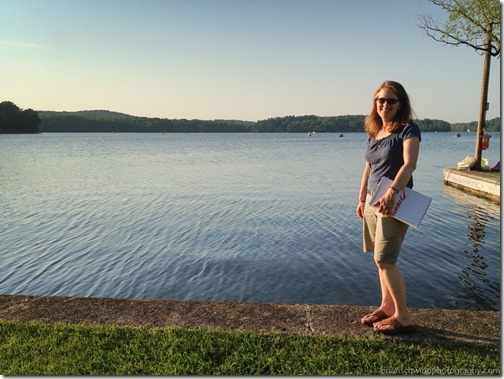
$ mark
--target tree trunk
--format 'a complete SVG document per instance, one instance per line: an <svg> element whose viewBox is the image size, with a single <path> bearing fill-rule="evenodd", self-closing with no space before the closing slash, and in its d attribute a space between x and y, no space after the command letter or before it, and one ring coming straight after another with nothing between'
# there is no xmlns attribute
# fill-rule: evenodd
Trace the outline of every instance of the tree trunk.
<svg viewBox="0 0 504 379"><path fill-rule="evenodd" d="M482 148L482 139L484 132L486 116L486 113L488 109L487 96L488 98L488 90L490 67L491 53L490 55L491 41L491 35L492 27L490 27L486 38L486 49L484 55L484 63L482 85L482 89L480 103L480 108L478 124L476 138L475 153L475 157L476 161L473 170L481 170Z"/></svg>

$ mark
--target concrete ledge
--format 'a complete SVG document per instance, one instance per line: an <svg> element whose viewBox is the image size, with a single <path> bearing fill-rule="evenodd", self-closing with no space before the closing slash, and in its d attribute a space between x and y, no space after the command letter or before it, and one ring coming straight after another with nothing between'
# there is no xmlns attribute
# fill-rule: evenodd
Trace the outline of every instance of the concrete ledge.
<svg viewBox="0 0 504 379"><path fill-rule="evenodd" d="M500 177L489 173L476 171L462 171L447 168L443 170L444 180L445 184L449 185L468 193L472 194L476 196L483 197L500 204Z"/></svg>
<svg viewBox="0 0 504 379"><path fill-rule="evenodd" d="M133 326L150 328L176 326L193 329L198 328L224 330L244 330L286 334L291 333L308 335L365 338L394 338L422 344L427 343L448 345L459 344L468 344L482 346L500 346L500 311L476 311L421 309L411 309L412 315L419 327L414 334L389 337L374 333L373 329L360 324L360 318L373 311L374 307L303 304L282 304L160 300L63 297L40 297L34 296L0 295L0 320L28 322L91 324L99 325L108 324Z"/></svg>

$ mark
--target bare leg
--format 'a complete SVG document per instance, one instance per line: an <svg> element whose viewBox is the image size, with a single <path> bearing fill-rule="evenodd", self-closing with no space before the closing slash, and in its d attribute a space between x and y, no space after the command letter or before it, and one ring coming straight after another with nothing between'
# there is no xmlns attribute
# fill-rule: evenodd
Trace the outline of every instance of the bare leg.
<svg viewBox="0 0 504 379"><path fill-rule="evenodd" d="M402 325L406 326L414 324L413 320L407 308L406 297L406 288L403 276L398 267L394 264L383 262L378 262L378 264L382 286L382 292L385 293L383 302L386 306L390 306L389 303L391 299L395 310L393 315ZM391 328L390 323L385 320L379 322L374 325L376 330L386 330Z"/></svg>
<svg viewBox="0 0 504 379"><path fill-rule="evenodd" d="M361 319L361 323L365 324L369 323L369 324L383 320L385 314L387 319L395 314L395 306L392 297L388 288L387 282L385 277L383 273L380 269L379 263L375 261L375 262L378 267L378 271L381 288L382 296L382 301L380 307L370 314L365 316Z"/></svg>
<svg viewBox="0 0 504 379"><path fill-rule="evenodd" d="M377 264L381 287L382 295L382 302L380 308L384 310L387 314L391 315L395 315L396 306L391 293L389 289L388 281L384 272L380 267L380 262L374 262Z"/></svg>

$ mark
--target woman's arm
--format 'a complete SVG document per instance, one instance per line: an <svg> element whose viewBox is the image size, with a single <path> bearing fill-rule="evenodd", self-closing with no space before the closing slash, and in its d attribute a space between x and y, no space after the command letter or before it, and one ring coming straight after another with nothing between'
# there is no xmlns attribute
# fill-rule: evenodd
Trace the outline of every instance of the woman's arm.
<svg viewBox="0 0 504 379"><path fill-rule="evenodd" d="M420 142L419 137L411 137L403 142L403 157L404 163L398 172L391 186L400 191L406 186L416 168L419 152L419 148Z"/></svg>

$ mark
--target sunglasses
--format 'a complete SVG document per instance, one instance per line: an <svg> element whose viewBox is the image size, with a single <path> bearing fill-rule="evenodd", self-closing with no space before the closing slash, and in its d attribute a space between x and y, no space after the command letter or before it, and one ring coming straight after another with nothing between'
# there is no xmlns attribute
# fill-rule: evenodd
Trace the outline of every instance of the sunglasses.
<svg viewBox="0 0 504 379"><path fill-rule="evenodd" d="M384 104L386 101L389 105L393 105L400 101L398 99L390 98L377 98L376 101L377 101L381 104Z"/></svg>

